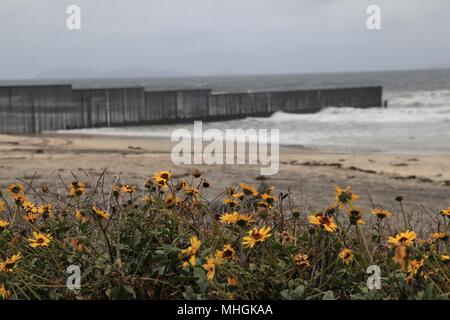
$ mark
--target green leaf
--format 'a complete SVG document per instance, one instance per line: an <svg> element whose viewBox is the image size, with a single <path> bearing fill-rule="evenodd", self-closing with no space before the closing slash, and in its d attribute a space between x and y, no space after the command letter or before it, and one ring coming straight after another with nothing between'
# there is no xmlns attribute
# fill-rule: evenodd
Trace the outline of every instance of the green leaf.
<svg viewBox="0 0 450 320"><path fill-rule="evenodd" d="M334 293L332 291L328 291L324 293L322 297L322 300L335 300Z"/></svg>
<svg viewBox="0 0 450 320"><path fill-rule="evenodd" d="M428 284L424 291L420 291L422 292L422 296L419 298L422 300L432 300L433 298L433 284L432 282Z"/></svg>
<svg viewBox="0 0 450 320"><path fill-rule="evenodd" d="M138 246L141 242L142 237L142 233L138 230L136 230L134 236L133 242L134 246Z"/></svg>
<svg viewBox="0 0 450 320"><path fill-rule="evenodd" d="M300 285L294 290L294 294L296 298L297 299L298 299L302 297L305 291L305 287L301 285Z"/></svg>
<svg viewBox="0 0 450 320"><path fill-rule="evenodd" d="M112 270L112 266L109 264L107 265L106 265L104 269L104 273L105 275L109 275L110 274Z"/></svg>
<svg viewBox="0 0 450 320"><path fill-rule="evenodd" d="M196 298L195 292L191 286L187 286L183 294L184 299L189 300L195 300Z"/></svg>
<svg viewBox="0 0 450 320"><path fill-rule="evenodd" d="M132 287L129 285L125 285L124 287L125 291L131 294L134 300L135 298L136 300L136 294L133 288L134 287Z"/></svg>
<svg viewBox="0 0 450 320"><path fill-rule="evenodd" d="M197 284L199 288L202 293L207 293L207 289L208 289L210 285L209 281L208 281L205 279L198 279L197 282Z"/></svg>

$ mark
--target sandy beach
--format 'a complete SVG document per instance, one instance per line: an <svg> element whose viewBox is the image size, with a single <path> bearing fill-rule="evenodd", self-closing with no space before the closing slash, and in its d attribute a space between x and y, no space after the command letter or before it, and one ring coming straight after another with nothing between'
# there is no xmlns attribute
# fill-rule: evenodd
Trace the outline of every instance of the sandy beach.
<svg viewBox="0 0 450 320"><path fill-rule="evenodd" d="M360 204L370 208L372 200L375 205L380 204L387 208L397 208L394 198L398 195L404 196L406 208L413 210L433 210L450 206L450 155L429 155L425 156L395 155L376 153L334 153L296 147L280 147L280 169L277 175L262 178L258 167L254 165L206 165L196 166L186 165L176 166L172 163L170 154L173 144L170 140L161 138L141 138L53 134L32 136L12 136L0 135L0 186L3 190L8 184L19 179L26 181L33 179L33 186L48 184L53 188L62 187L60 177L67 182L75 175L89 184L89 175L94 181L107 167L107 177L112 180L115 176L119 176L122 182L136 185L141 189L145 180L158 170L169 169L177 176L188 175L194 167L199 168L213 185L206 195L212 199L221 193L226 185L231 185L244 181L258 186L262 183L276 187L278 191L286 192L289 188L296 202L300 205L311 208L324 208L334 201L334 185L351 186L361 197Z"/></svg>

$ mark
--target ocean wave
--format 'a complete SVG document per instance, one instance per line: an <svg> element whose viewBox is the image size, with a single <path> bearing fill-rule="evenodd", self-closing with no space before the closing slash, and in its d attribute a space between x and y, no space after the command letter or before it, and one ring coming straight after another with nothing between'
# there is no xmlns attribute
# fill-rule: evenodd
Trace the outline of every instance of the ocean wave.
<svg viewBox="0 0 450 320"><path fill-rule="evenodd" d="M429 107L450 106L450 90L433 90L431 91L419 91L401 92L397 92L390 96L388 94L389 105L396 107Z"/></svg>
<svg viewBox="0 0 450 320"><path fill-rule="evenodd" d="M440 107L428 107L424 108L408 107L369 108L365 109L348 107L332 107L326 108L317 113L311 114L295 114L283 112L277 112L268 118L252 118L253 121L265 122L286 123L317 122L322 123L335 122L383 123L388 123L431 122L450 122L450 106L442 106Z"/></svg>

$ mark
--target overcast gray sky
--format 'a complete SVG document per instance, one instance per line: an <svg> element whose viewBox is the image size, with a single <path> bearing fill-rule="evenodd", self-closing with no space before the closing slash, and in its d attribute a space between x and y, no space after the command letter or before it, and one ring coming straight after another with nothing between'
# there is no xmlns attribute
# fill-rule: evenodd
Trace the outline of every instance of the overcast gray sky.
<svg viewBox="0 0 450 320"><path fill-rule="evenodd" d="M4 79L13 78L30 78L52 69L81 68L102 72L130 68L145 68L158 71L165 70L196 74L258 74L403 69L450 66L450 1L444 0L191 0L0 0L0 77ZM82 30L69 32L66 27L66 7L72 4L80 5L82 12ZM366 27L366 7L371 4L380 5L382 12L382 31L369 31Z"/></svg>

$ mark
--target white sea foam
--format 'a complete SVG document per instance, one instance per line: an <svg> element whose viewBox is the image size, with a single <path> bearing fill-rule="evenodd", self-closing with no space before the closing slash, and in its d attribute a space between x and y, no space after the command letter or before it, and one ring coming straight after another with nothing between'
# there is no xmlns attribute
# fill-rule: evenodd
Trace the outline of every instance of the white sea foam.
<svg viewBox="0 0 450 320"><path fill-rule="evenodd" d="M389 104L393 106L404 107L432 107L449 106L450 100L450 90L434 90L430 91L417 91L403 92L395 93L389 100Z"/></svg>
<svg viewBox="0 0 450 320"><path fill-rule="evenodd" d="M321 123L332 122L348 122L387 123L398 122L402 123L409 122L445 122L450 121L450 106L442 106L440 107L428 107L424 108L408 107L374 108L362 109L346 107L339 108L333 107L326 108L319 112L312 114L295 114L282 112L278 112L269 118L258 118L257 121L266 122L297 122L309 121Z"/></svg>

